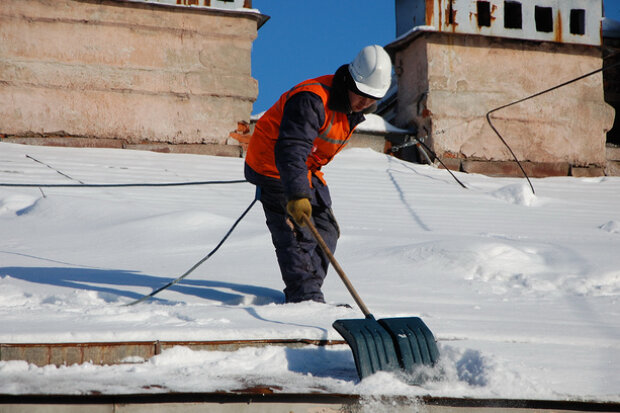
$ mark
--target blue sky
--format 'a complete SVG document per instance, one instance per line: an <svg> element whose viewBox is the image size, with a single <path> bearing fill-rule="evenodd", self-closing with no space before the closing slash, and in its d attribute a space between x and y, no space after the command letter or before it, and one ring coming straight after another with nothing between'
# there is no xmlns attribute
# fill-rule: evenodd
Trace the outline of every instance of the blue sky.
<svg viewBox="0 0 620 413"><path fill-rule="evenodd" d="M362 48L369 44L385 45L395 39L395 22L394 1L388 0L313 0L309 1L289 0L253 0L252 6L272 18L258 31L258 38L254 41L252 56L252 76L259 81L259 95L253 109L254 114L259 113L269 108L285 90L306 79L332 73L342 64L349 63Z"/></svg>
<svg viewBox="0 0 620 413"><path fill-rule="evenodd" d="M258 31L258 38L254 41L252 55L252 76L259 81L259 94L251 113L256 114L269 108L285 90L306 79L332 73L342 64L350 62L361 48L369 44L386 45L395 39L395 13L393 0L253 0L252 6L272 18ZM606 15L620 21L620 0L603 0Z"/></svg>

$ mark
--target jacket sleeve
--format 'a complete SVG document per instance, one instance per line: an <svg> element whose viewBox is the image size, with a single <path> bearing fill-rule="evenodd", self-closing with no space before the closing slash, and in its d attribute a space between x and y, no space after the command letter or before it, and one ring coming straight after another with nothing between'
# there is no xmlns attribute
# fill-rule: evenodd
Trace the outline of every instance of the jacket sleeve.
<svg viewBox="0 0 620 413"><path fill-rule="evenodd" d="M321 97L311 92L300 92L291 97L285 105L281 122L278 139L275 145L275 162L278 169L287 199L312 198L308 180L308 170L306 161L312 149L314 140L318 136L320 128L325 119L325 111Z"/></svg>

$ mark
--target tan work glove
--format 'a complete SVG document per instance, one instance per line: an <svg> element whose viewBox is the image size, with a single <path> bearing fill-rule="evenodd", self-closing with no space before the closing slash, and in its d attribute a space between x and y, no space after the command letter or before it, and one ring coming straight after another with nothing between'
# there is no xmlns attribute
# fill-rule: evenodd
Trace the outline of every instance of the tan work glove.
<svg viewBox="0 0 620 413"><path fill-rule="evenodd" d="M304 226L303 216L310 218L312 213L312 209L309 198L301 198L297 199L288 201L286 208L288 212L298 225Z"/></svg>

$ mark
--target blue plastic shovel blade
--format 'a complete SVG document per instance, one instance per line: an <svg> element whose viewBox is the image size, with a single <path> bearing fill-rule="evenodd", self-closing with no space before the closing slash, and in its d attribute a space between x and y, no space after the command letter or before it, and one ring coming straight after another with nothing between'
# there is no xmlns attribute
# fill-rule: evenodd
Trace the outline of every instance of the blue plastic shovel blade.
<svg viewBox="0 0 620 413"><path fill-rule="evenodd" d="M333 327L340 333L351 348L359 377L362 379L371 375L379 371L394 371L400 369L398 358L393 339L387 331L373 318L357 319L337 320L333 323Z"/></svg>
<svg viewBox="0 0 620 413"><path fill-rule="evenodd" d="M439 357L439 353L435 339L430 330L420 318L416 317L407 317L403 318L389 318L377 320L382 325L394 340L394 344L399 357L400 364L404 370L410 372L418 365L434 365Z"/></svg>

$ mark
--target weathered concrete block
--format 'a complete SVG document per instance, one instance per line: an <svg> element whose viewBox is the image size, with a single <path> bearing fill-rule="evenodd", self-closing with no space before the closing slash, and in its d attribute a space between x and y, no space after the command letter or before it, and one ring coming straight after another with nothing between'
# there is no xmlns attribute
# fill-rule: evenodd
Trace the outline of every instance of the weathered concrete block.
<svg viewBox="0 0 620 413"><path fill-rule="evenodd" d="M446 167L451 170L458 171L462 170L461 169L461 164L462 160L457 158L442 158L441 160ZM437 163L439 168L444 168L442 165Z"/></svg>
<svg viewBox="0 0 620 413"><path fill-rule="evenodd" d="M68 147L86 147L109 148L123 148L123 141L114 139L74 137L65 136L27 137L19 137L9 136L1 140L4 142L31 145L47 146Z"/></svg>
<svg viewBox="0 0 620 413"><path fill-rule="evenodd" d="M50 355L47 347L43 348L38 346L24 345L18 345L2 344L0 347L0 360L4 361L17 360L25 360L30 363L40 366L44 366L50 364Z"/></svg>
<svg viewBox="0 0 620 413"><path fill-rule="evenodd" d="M68 0L3 0L0 4L0 101L12 103L0 105L0 134L27 137L47 136L51 135L111 139L133 143L145 141L171 143L208 143L225 145L231 131L236 130L237 122L249 122L252 105L258 93L257 81L251 77L251 46L257 34L257 12L226 12L186 7L164 7L152 4L125 2L79 2Z"/></svg>
<svg viewBox="0 0 620 413"><path fill-rule="evenodd" d="M620 176L620 161L608 161L605 170L605 174L608 176Z"/></svg>
<svg viewBox="0 0 620 413"><path fill-rule="evenodd" d="M126 149L145 150L166 153L173 153L196 154L235 157L241 157L242 149L240 146L234 145L212 144L168 144L144 143L142 144L128 144L124 146Z"/></svg>
<svg viewBox="0 0 620 413"><path fill-rule="evenodd" d="M24 360L37 366L54 365L70 365L90 362L99 365L109 365L121 363L125 360L132 358L145 360L153 357L156 353L157 342L125 342L121 343L94 343L22 344L0 344L0 360L4 361L13 360Z"/></svg>
<svg viewBox="0 0 620 413"><path fill-rule="evenodd" d="M602 59L598 49L582 45L542 42L535 42L480 36L427 32L415 33L388 46L394 57L399 86L397 125L416 125L420 136L429 136L427 142L438 155L453 154L461 158L499 162L512 162L512 156L487 122L485 115L493 109L532 95L601 67ZM602 75L597 73L572 84L490 114L492 123L512 149L520 161L540 164L605 165L605 133L613 126L614 110L604 101Z"/></svg>
<svg viewBox="0 0 620 413"><path fill-rule="evenodd" d="M484 161L464 160L461 165L464 172L483 174L493 176L502 176L506 177L513 176L523 176L523 173L515 161ZM569 174L570 166L568 163L542 163L520 162L529 177L567 176Z"/></svg>
<svg viewBox="0 0 620 413"><path fill-rule="evenodd" d="M608 145L606 147L606 156L607 160L616 161L620 161L620 147L616 146Z"/></svg>
<svg viewBox="0 0 620 413"><path fill-rule="evenodd" d="M572 166L570 172L571 176L578 177L597 177L604 176L605 174L604 168L591 166L592 167L578 167Z"/></svg>
<svg viewBox="0 0 620 413"><path fill-rule="evenodd" d="M381 153L383 153L385 146L385 134L376 133L358 132L354 132L351 137L345 149L350 148L369 148Z"/></svg>

